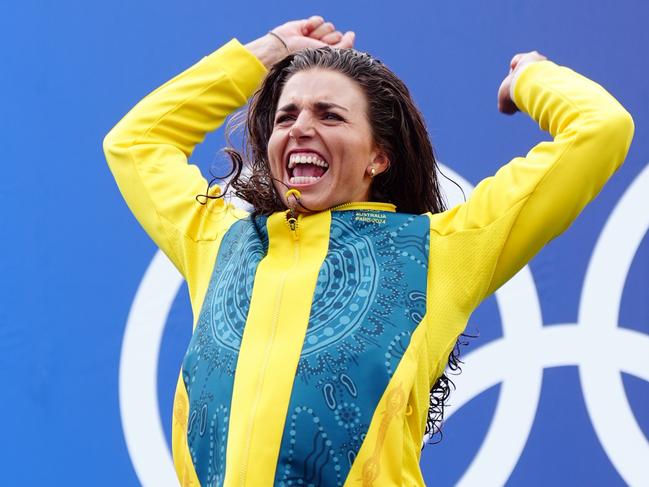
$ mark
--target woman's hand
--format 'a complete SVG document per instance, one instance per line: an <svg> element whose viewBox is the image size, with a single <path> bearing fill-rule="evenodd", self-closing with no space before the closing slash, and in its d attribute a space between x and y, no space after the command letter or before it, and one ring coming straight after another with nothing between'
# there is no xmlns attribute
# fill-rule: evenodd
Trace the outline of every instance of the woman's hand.
<svg viewBox="0 0 649 487"><path fill-rule="evenodd" d="M271 30L274 35L268 34L246 45L246 48L255 54L268 68L287 55L305 48L316 48L329 45L338 48L352 48L355 40L355 33L351 31L344 33L337 31L333 23L327 22L320 16L313 16L308 19L289 21Z"/></svg>
<svg viewBox="0 0 649 487"><path fill-rule="evenodd" d="M513 115L518 109L513 100L511 89L512 85L524 66L537 61L547 60L547 57L535 51L524 53L519 53L514 56L510 62L510 68L509 73L505 78L501 84L498 93L498 110L503 113Z"/></svg>
<svg viewBox="0 0 649 487"><path fill-rule="evenodd" d="M283 40L286 45L289 54L305 48L316 48L328 45L338 48L349 48L353 47L355 33L350 31L344 34L337 30L332 22L326 22L321 16L313 16L305 20L290 21L273 29L272 32Z"/></svg>

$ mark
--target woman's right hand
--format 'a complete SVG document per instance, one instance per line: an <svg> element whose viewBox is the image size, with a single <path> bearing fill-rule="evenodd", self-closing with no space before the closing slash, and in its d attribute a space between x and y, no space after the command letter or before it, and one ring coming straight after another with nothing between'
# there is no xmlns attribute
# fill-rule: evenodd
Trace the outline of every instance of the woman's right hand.
<svg viewBox="0 0 649 487"><path fill-rule="evenodd" d="M262 61L267 68L287 55L305 48L316 48L327 46L338 48L352 48L355 40L355 33L351 31L344 33L338 31L333 23L327 22L320 16L313 16L307 19L289 21L271 30L274 35L268 34L246 45L246 47Z"/></svg>
<svg viewBox="0 0 649 487"><path fill-rule="evenodd" d="M531 63L546 60L548 58L537 51L524 53L519 53L514 56L510 62L510 66L509 73L502 82L499 88L498 95L498 110L505 114L511 115L518 111L518 108L513 100L513 85L516 79L524 67Z"/></svg>

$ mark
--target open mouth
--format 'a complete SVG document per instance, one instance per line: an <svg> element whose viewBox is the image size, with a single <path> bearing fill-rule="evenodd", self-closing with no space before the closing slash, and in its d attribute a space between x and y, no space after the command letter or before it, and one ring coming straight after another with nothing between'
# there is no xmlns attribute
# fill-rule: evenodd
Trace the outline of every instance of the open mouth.
<svg viewBox="0 0 649 487"><path fill-rule="evenodd" d="M303 185L312 184L318 181L327 171L329 167L328 163L318 154L313 152L295 152L290 154L287 166L289 181L290 185Z"/></svg>

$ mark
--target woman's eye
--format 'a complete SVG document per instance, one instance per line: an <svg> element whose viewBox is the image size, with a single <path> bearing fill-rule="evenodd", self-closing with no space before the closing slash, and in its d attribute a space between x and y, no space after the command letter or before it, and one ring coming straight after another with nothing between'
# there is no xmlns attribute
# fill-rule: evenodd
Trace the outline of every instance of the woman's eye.
<svg viewBox="0 0 649 487"><path fill-rule="evenodd" d="M328 120L335 120L342 121L343 119L343 118L335 113L331 112L327 112L324 114L324 118Z"/></svg>
<svg viewBox="0 0 649 487"><path fill-rule="evenodd" d="M339 115L335 113L331 112L326 112L322 114L322 120L333 121L343 121L344 119ZM291 114L284 114L277 117L274 124L282 124L296 119L296 116Z"/></svg>
<svg viewBox="0 0 649 487"><path fill-rule="evenodd" d="M287 121L294 118L292 115L285 114L278 117L277 118L275 122L277 124L279 124Z"/></svg>

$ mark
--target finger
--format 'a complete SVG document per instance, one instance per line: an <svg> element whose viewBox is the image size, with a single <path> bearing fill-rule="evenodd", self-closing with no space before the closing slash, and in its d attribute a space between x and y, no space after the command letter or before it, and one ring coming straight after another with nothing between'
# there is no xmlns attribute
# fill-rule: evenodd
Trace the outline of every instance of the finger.
<svg viewBox="0 0 649 487"><path fill-rule="evenodd" d="M510 69L513 70L514 70L521 59L526 53L519 53L514 56L513 57L510 62Z"/></svg>
<svg viewBox="0 0 649 487"><path fill-rule="evenodd" d="M341 41L343 36L343 35L340 31L336 31L331 33L330 33L323 36L320 40L325 43L331 45L335 44Z"/></svg>
<svg viewBox="0 0 649 487"><path fill-rule="evenodd" d="M327 46L328 45L319 40L310 38L311 37L306 37L303 39L304 47L307 48L313 48L315 49Z"/></svg>
<svg viewBox="0 0 649 487"><path fill-rule="evenodd" d="M309 34L309 37L316 39L320 39L324 36L335 31L335 26L330 22L325 22L318 27Z"/></svg>
<svg viewBox="0 0 649 487"><path fill-rule="evenodd" d="M539 59L546 60L547 58L547 57L536 50L535 50L530 53L534 58Z"/></svg>
<svg viewBox="0 0 649 487"><path fill-rule="evenodd" d="M504 114L508 115L512 115L518 111L518 108L512 100L508 98L498 98L498 111Z"/></svg>
<svg viewBox="0 0 649 487"><path fill-rule="evenodd" d="M338 43L334 45L334 47L339 48L353 48L355 40L355 32L351 31L348 31L343 35L342 39Z"/></svg>
<svg viewBox="0 0 649 487"><path fill-rule="evenodd" d="M548 59L547 56L544 55L537 51L534 51L538 57L539 60L546 60Z"/></svg>
<svg viewBox="0 0 649 487"><path fill-rule="evenodd" d="M518 109L514 102L510 98L509 92L511 84L511 75L508 75L502 82L499 88L497 97L498 103L498 111L505 114L510 115L514 114Z"/></svg>
<svg viewBox="0 0 649 487"><path fill-rule="evenodd" d="M324 18L318 15L315 15L308 18L304 23L302 27L302 34L306 36L310 34L314 30L324 23Z"/></svg>

